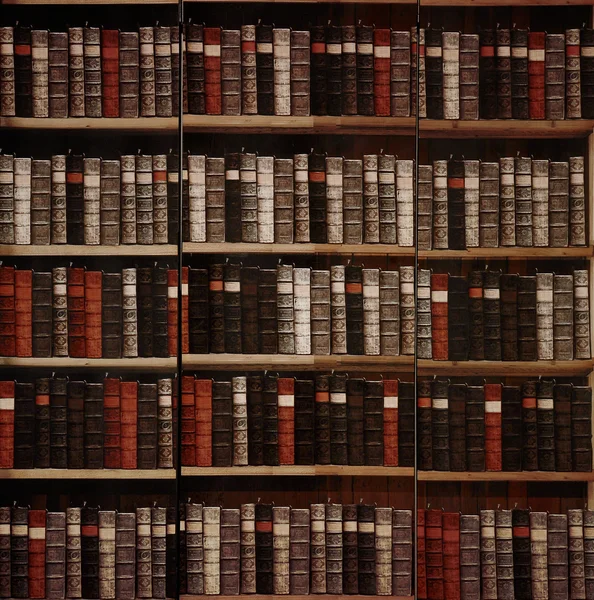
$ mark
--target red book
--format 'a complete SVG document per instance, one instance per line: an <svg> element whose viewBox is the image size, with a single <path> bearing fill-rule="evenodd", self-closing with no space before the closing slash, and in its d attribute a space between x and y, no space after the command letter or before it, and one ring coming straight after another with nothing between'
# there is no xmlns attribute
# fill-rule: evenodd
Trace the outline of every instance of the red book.
<svg viewBox="0 0 594 600"><path fill-rule="evenodd" d="M32 270L15 270L15 348L17 357L32 357Z"/></svg>
<svg viewBox="0 0 594 600"><path fill-rule="evenodd" d="M101 59L102 81L102 97L103 117L120 117L119 102L119 30L101 30Z"/></svg>
<svg viewBox="0 0 594 600"><path fill-rule="evenodd" d="M46 510L28 510L28 545L29 567L28 572L29 594L28 598L45 598L45 561L46 539Z"/></svg>
<svg viewBox="0 0 594 600"><path fill-rule="evenodd" d="M426 600L427 598L426 560L425 555L426 550L425 527L425 509L418 509L417 512L417 592L416 597L420 600Z"/></svg>
<svg viewBox="0 0 594 600"><path fill-rule="evenodd" d="M68 271L67 296L68 320L68 344L69 356L75 358L86 358L85 317L85 268L71 268Z"/></svg>
<svg viewBox="0 0 594 600"><path fill-rule="evenodd" d="M16 356L15 296L15 268L4 266L0 268L0 356Z"/></svg>
<svg viewBox="0 0 594 600"><path fill-rule="evenodd" d="M293 465L295 462L294 450L295 442L295 390L295 382L294 378L278 378L278 441L279 465Z"/></svg>
<svg viewBox="0 0 594 600"><path fill-rule="evenodd" d="M383 412L384 424L384 466L398 466L398 380L384 380L384 408Z"/></svg>
<svg viewBox="0 0 594 600"><path fill-rule="evenodd" d="M445 599L450 600L460 600L461 596L460 569L460 513L449 513L445 512L443 515L443 565L444 591Z"/></svg>
<svg viewBox="0 0 594 600"><path fill-rule="evenodd" d="M196 462L197 466L212 466L212 380L208 379L198 379L195 383L196 430Z"/></svg>
<svg viewBox="0 0 594 600"><path fill-rule="evenodd" d="M85 321L86 355L87 358L102 358L102 271L85 271Z"/></svg>
<svg viewBox="0 0 594 600"><path fill-rule="evenodd" d="M168 294L167 298L168 316L168 342L169 356L172 357L177 356L178 336L178 271L174 269L168 269Z"/></svg>
<svg viewBox="0 0 594 600"><path fill-rule="evenodd" d="M182 320L181 325L182 347L182 353L185 354L189 353L190 349L189 342L189 267L182 267Z"/></svg>
<svg viewBox="0 0 594 600"><path fill-rule="evenodd" d="M391 29L374 29L374 104L376 116L390 116L390 47Z"/></svg>
<svg viewBox="0 0 594 600"><path fill-rule="evenodd" d="M216 28L204 27L204 60L205 82L205 98L206 114L220 115L222 111L221 70L221 28Z"/></svg>
<svg viewBox="0 0 594 600"><path fill-rule="evenodd" d="M138 382L121 382L120 387L121 417L121 467L124 469L137 469L137 440L138 400Z"/></svg>
<svg viewBox="0 0 594 600"><path fill-rule="evenodd" d="M120 386L120 379L116 378L105 378L103 383L104 399L104 467L110 469L119 469L122 467L121 444L121 409Z"/></svg>
<svg viewBox="0 0 594 600"><path fill-rule="evenodd" d="M14 468L14 424L15 386L14 381L0 381L0 468Z"/></svg>
<svg viewBox="0 0 594 600"><path fill-rule="evenodd" d="M484 384L485 402L485 463L487 471L502 471L502 465L502 390L500 384Z"/></svg>
<svg viewBox="0 0 594 600"><path fill-rule="evenodd" d="M431 274L431 304L432 326L432 351L434 360L448 360L448 274Z"/></svg>
<svg viewBox="0 0 594 600"><path fill-rule="evenodd" d="M443 567L443 527L442 522L443 512L439 509L427 509L425 519L425 551L427 587L427 597L431 600L445 600L444 592Z"/></svg>
<svg viewBox="0 0 594 600"><path fill-rule="evenodd" d="M194 384L195 380L194 376L182 376L182 383L181 410L181 454L182 466L196 466L196 422L195 399Z"/></svg>
<svg viewBox="0 0 594 600"><path fill-rule="evenodd" d="M545 119L545 32L530 32L528 38L528 68L529 88L528 92L529 100L529 113L530 119Z"/></svg>

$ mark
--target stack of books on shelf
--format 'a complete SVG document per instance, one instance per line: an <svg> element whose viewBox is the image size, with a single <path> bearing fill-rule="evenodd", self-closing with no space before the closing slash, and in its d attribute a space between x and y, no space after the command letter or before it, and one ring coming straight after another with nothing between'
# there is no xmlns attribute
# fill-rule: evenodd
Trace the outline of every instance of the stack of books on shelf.
<svg viewBox="0 0 594 600"><path fill-rule="evenodd" d="M414 466L414 384L391 379L373 380L338 373L331 375L286 377L270 374L232 377L231 381L216 381L185 376L182 380L181 426L182 430L182 465L214 467L273 465L323 465Z"/></svg>
<svg viewBox="0 0 594 600"><path fill-rule="evenodd" d="M422 359L467 361L465 360L519 361L590 359L589 295L589 278L587 270L576 269L569 275L539 272L534 275L502 274L499 270L472 271L466 276L457 276L420 269L418 273L418 311L417 356Z"/></svg>
<svg viewBox="0 0 594 600"><path fill-rule="evenodd" d="M418 381L417 417L418 468L422 470L451 471L575 471L588 473L592 471L592 391L590 387L555 382L551 380L526 381L519 385L451 383L447 380Z"/></svg>
<svg viewBox="0 0 594 600"><path fill-rule="evenodd" d="M382 507L370 504L311 504L309 508L296 508L259 503L243 505L235 509L191 503L185 505L181 529L185 534L182 539L182 593L194 595L234 595L261 594L270 595L345 594L410 596L412 586L412 552L413 534L412 511Z"/></svg>
<svg viewBox="0 0 594 600"><path fill-rule="evenodd" d="M334 266L327 270L296 267L280 264L274 269L243 267L239 264L212 264L208 269L189 269L189 317L182 311L182 323L189 322L189 348L191 353L221 353L322 355L337 354L364 355L412 355L414 351L415 310L414 303L414 267L401 266L399 270L366 269L356 265Z"/></svg>
<svg viewBox="0 0 594 600"><path fill-rule="evenodd" d="M58 469L144 469L173 468L174 443L173 416L176 380L160 379L153 383L141 383L107 377L99 382L91 382L52 375L29 382L0 381L0 444L0 468L33 469L53 468Z"/></svg>

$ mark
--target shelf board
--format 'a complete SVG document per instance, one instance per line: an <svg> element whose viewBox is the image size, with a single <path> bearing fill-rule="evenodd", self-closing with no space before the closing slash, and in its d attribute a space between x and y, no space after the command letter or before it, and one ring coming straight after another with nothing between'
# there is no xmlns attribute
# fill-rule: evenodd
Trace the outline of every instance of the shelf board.
<svg viewBox="0 0 594 600"><path fill-rule="evenodd" d="M176 469L138 469L134 470L118 469L40 469L0 469L0 479L26 479L30 480L73 479L98 480L175 480L176 476Z"/></svg>
<svg viewBox="0 0 594 600"><path fill-rule="evenodd" d="M402 467L367 466L314 465L287 465L285 466L249 466L227 467L182 467L182 476L192 477L223 476L342 476L403 477L414 477L414 468Z"/></svg>
<svg viewBox="0 0 594 600"><path fill-rule="evenodd" d="M0 357L0 367L16 367L60 369L65 368L90 369L105 369L175 371L177 367L177 360L175 357L171 358L132 358L110 359L104 358L96 359L61 357L43 358L32 358Z"/></svg>
<svg viewBox="0 0 594 600"><path fill-rule="evenodd" d="M146 255L157 256L177 256L177 246L169 244L141 245L122 245L116 246L94 245L21 245L7 244L5 245L0 245L0 256L35 256L39 257L44 256L78 256L82 257L95 256L142 256Z"/></svg>
<svg viewBox="0 0 594 600"><path fill-rule="evenodd" d="M417 479L420 481L445 481L476 482L505 481L521 481L525 482L548 481L554 482L563 481L574 481L583 482L594 481L594 472L551 472L533 471L511 472L450 472L428 471L417 471Z"/></svg>
<svg viewBox="0 0 594 600"><path fill-rule="evenodd" d="M85 131L93 130L106 131L133 132L139 134L145 133L149 134L162 133L177 134L178 128L178 118L164 118L160 117L142 118L37 118L12 117L0 117L0 129L13 129Z"/></svg>
<svg viewBox="0 0 594 600"><path fill-rule="evenodd" d="M378 600L378 595L354 595L318 594L292 594L288 596L290 600L311 600L314 598L319 598L325 600L345 600L345 598L356 600ZM249 594L249 600L271 600L275 598L283 597L284 596L259 594ZM201 595L187 595L182 594L180 597L181 600L204 600L205 596ZM238 595L216 595L217 600L237 600ZM414 596L388 596L392 600L414 600Z"/></svg>
<svg viewBox="0 0 594 600"><path fill-rule="evenodd" d="M500 260L533 259L537 260L545 258L550 259L575 258L589 258L593 256L593 247L538 248L500 247L498 248L473 248L465 250L420 250L418 254L419 259L428 259L437 260L456 259L463 260L486 259Z"/></svg>
<svg viewBox="0 0 594 600"><path fill-rule="evenodd" d="M303 243L282 244L278 243L269 244L259 243L196 243L186 242L183 247L184 253L193 254L312 254L338 255L385 256L385 255L414 257L414 248L408 247L399 247L389 244L325 244Z"/></svg>
<svg viewBox="0 0 594 600"><path fill-rule="evenodd" d="M468 375L477 375L533 376L543 375L576 376L587 376L592 370L592 360L548 361L438 361L423 359L418 359L417 364L419 375L447 375L451 376Z"/></svg>
<svg viewBox="0 0 594 600"><path fill-rule="evenodd" d="M209 370L213 369L224 370L250 371L270 369L287 370L305 369L315 371L322 371L341 368L367 371L412 372L413 366L413 356L368 356L334 355L327 356L313 355L306 355L258 354L254 355L242 354L189 354L183 356L183 368L188 369Z"/></svg>
<svg viewBox="0 0 594 600"><path fill-rule="evenodd" d="M425 139L438 138L524 138L528 139L537 138L570 138L585 137L593 132L594 126L594 120L561 120L557 121L537 120L484 120L474 121L452 120L435 120L421 119L419 123L420 137Z"/></svg>

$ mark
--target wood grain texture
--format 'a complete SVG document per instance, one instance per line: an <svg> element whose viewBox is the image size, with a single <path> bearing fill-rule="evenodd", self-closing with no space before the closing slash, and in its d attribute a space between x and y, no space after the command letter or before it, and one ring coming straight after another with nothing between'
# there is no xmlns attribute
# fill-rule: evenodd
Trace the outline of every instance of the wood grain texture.
<svg viewBox="0 0 594 600"><path fill-rule="evenodd" d="M71 118L65 119L55 118L0 117L0 129L58 130L79 131L95 130L104 131L128 131L140 134L171 133L178 131L178 119L154 117L150 118Z"/></svg>
<svg viewBox="0 0 594 600"><path fill-rule="evenodd" d="M406 247L399 247L388 244L316 244L304 243L282 244L275 243L271 244L249 243L192 243L186 242L183 247L184 253L191 254L308 254L376 256L399 256L414 257L414 248Z"/></svg>
<svg viewBox="0 0 594 600"><path fill-rule="evenodd" d="M594 120L565 120L557 121L535 120L486 120L472 121L450 120L434 120L422 119L419 125L421 138L509 138L522 139L545 138L554 139L586 137L591 134L594 127Z"/></svg>
<svg viewBox="0 0 594 600"><path fill-rule="evenodd" d="M436 375L454 375L458 376L475 375L485 376L490 375L533 377L537 375L557 376L586 376L592 371L593 364L592 360L554 361L520 361L516 362L482 361L466 361L462 362L452 361L437 361L421 359L417 361L419 375L427 376Z"/></svg>
<svg viewBox="0 0 594 600"><path fill-rule="evenodd" d="M173 480L177 477L175 469L135 469L43 469L0 469L0 479L26 479L31 480L50 479L54 480L67 479L114 480Z"/></svg>
<svg viewBox="0 0 594 600"><path fill-rule="evenodd" d="M535 472L531 471L515 472L450 472L428 471L418 471L417 478L420 481L443 481L476 482L505 481L548 482L559 482L563 481L582 482L590 482L594 481L594 473L574 472Z"/></svg>
<svg viewBox="0 0 594 600"><path fill-rule="evenodd" d="M188 477L239 476L299 476L303 477L318 476L348 476L385 477L414 477L414 468L402 467L364 466L318 465L305 466L294 465L288 466L252 466L230 467L182 467L182 476Z"/></svg>
<svg viewBox="0 0 594 600"><path fill-rule="evenodd" d="M72 245L43 245L39 246L35 245L28 246L24 245L0 245L0 256L79 256L83 255L88 256L143 256L147 255L156 256L177 256L177 245L126 245L116 246Z"/></svg>
<svg viewBox="0 0 594 600"><path fill-rule="evenodd" d="M90 368L102 370L107 369L138 370L175 371L177 363L176 358L146 358L96 359L60 357L52 358L30 358L0 357L0 368L23 367L35 368L68 369L86 369Z"/></svg>
<svg viewBox="0 0 594 600"><path fill-rule="evenodd" d="M506 247L498 248L470 248L466 250L423 250L419 251L418 255L420 259L456 259L463 260L486 259L500 260L511 259L531 259L540 260L544 258L556 259L565 258L571 259L576 258L591 258L593 255L593 247L542 248L536 247L517 247L512 248Z"/></svg>

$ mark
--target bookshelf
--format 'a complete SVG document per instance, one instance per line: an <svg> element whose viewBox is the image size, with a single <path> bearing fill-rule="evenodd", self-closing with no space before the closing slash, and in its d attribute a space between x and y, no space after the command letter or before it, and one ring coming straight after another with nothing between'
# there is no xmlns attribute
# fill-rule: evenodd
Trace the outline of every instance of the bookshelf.
<svg viewBox="0 0 594 600"><path fill-rule="evenodd" d="M176 476L176 469L57 469L49 468L45 469L40 468L36 469L0 469L0 480L18 479L23 480L76 480L80 479L95 480L175 480Z"/></svg>
<svg viewBox="0 0 594 600"><path fill-rule="evenodd" d="M326 476L339 477L343 476L348 477L358 476L373 477L403 477L410 478L414 477L414 468L402 467L364 466L320 465L291 465L289 466L252 466L230 467L182 467L181 474L185 477L210 477L225 476L229 477L244 476L290 476L307 477Z"/></svg>
<svg viewBox="0 0 594 600"><path fill-rule="evenodd" d="M586 473L582 472L545 472L537 471L507 472L450 472L428 471L418 471L417 476L418 481L429 482L584 482L589 484L594 481L594 473L590 472Z"/></svg>
<svg viewBox="0 0 594 600"><path fill-rule="evenodd" d="M205 255L212 254L237 254L303 255L320 254L332 256L378 256L415 257L414 248L406 247L399 247L388 244L317 244L303 243L283 244L275 243L271 244L249 243L199 243L185 242L182 250L186 254L201 254Z"/></svg>
<svg viewBox="0 0 594 600"><path fill-rule="evenodd" d="M0 368L35 368L58 369L78 369L82 370L91 369L101 370L110 369L145 371L174 372L177 368L177 358L129 358L113 359L101 358L96 359L63 357L41 358L0 357Z"/></svg>
<svg viewBox="0 0 594 600"><path fill-rule="evenodd" d="M87 256L110 257L129 257L150 255L159 257L164 256L177 256L177 246L167 244L159 245L131 245L109 246L99 245L95 246L87 245L66 245L0 245L0 256L4 257L11 256L45 257L48 256L69 256L76 257Z"/></svg>

